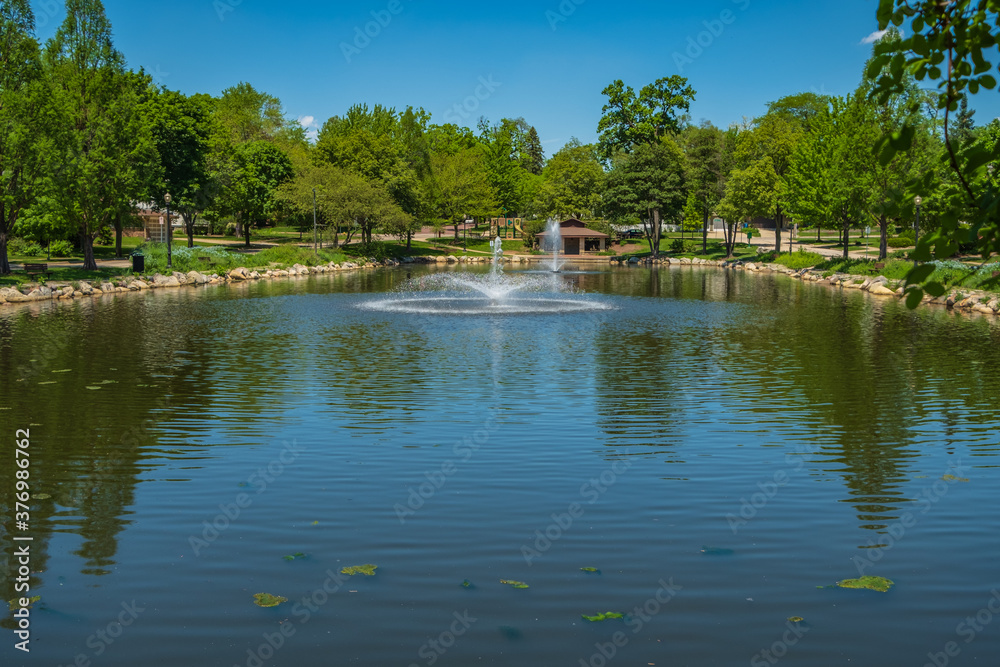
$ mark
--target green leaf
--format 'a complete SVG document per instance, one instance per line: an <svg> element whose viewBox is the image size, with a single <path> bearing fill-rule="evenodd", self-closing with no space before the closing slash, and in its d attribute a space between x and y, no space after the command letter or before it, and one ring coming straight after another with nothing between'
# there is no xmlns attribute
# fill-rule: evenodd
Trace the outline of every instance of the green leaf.
<svg viewBox="0 0 1000 667"><path fill-rule="evenodd" d="M935 281L934 282L930 282L923 286L924 291L934 297L942 297L947 291L944 285Z"/></svg>
<svg viewBox="0 0 1000 667"><path fill-rule="evenodd" d="M914 288L907 291L906 305L908 309L913 310L920 306L923 298L923 290L919 288Z"/></svg>
<svg viewBox="0 0 1000 667"><path fill-rule="evenodd" d="M907 275L907 282L913 284L920 284L924 282L932 275L936 268L933 264L923 264L910 270Z"/></svg>
<svg viewBox="0 0 1000 667"><path fill-rule="evenodd" d="M979 85L989 90L993 90L997 84L996 78L991 75L985 75L979 78Z"/></svg>

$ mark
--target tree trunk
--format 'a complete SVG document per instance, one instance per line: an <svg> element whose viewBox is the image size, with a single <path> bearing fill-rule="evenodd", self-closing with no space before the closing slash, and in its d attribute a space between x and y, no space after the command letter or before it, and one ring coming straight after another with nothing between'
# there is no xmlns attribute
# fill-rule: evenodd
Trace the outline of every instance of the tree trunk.
<svg viewBox="0 0 1000 667"><path fill-rule="evenodd" d="M653 209L652 216L652 227L651 250L653 259L659 259L662 224L659 208L656 209Z"/></svg>
<svg viewBox="0 0 1000 667"><path fill-rule="evenodd" d="M94 254L93 246L94 236L90 234L81 234L80 238L84 256L83 270L92 271L96 271L98 268Z"/></svg>
<svg viewBox="0 0 1000 667"><path fill-rule="evenodd" d="M406 248L407 251L411 250L411 243L413 235L412 231L407 231Z"/></svg>
<svg viewBox="0 0 1000 667"><path fill-rule="evenodd" d="M887 248L888 226L888 221L886 215L883 213L880 217L879 221L880 235L879 260L883 260L887 259Z"/></svg>
<svg viewBox="0 0 1000 667"><path fill-rule="evenodd" d="M459 240L458 224L457 221L454 224L454 240L457 241Z"/></svg>
<svg viewBox="0 0 1000 667"><path fill-rule="evenodd" d="M850 221L847 219L845 219L843 225L843 257L845 260L849 258L849 233Z"/></svg>
<svg viewBox="0 0 1000 667"><path fill-rule="evenodd" d="M0 275L9 275L11 271L8 255L7 247L8 241L8 235L6 229L0 229Z"/></svg>
<svg viewBox="0 0 1000 667"><path fill-rule="evenodd" d="M193 213L183 213L181 214L184 221L186 231L188 238L188 248L194 248L194 229L197 216L197 212Z"/></svg>
<svg viewBox="0 0 1000 667"><path fill-rule="evenodd" d="M775 251L780 254L781 250L781 234L783 223L783 215L781 206L779 205L776 210L775 231Z"/></svg>
<svg viewBox="0 0 1000 667"><path fill-rule="evenodd" d="M245 247L250 249L251 226L249 220L243 225L243 229L245 241Z"/></svg>
<svg viewBox="0 0 1000 667"><path fill-rule="evenodd" d="M708 226L709 212L707 209L704 211L703 232L703 247L702 254L707 254L707 242Z"/></svg>
<svg viewBox="0 0 1000 667"><path fill-rule="evenodd" d="M123 258L123 251L122 247L123 239L123 226L120 221L115 223L116 247L115 254L116 258Z"/></svg>

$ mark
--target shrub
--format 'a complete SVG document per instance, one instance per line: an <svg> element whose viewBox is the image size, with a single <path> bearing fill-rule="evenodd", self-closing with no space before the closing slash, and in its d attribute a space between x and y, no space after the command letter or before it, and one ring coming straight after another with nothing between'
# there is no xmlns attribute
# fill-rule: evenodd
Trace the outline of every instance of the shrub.
<svg viewBox="0 0 1000 667"><path fill-rule="evenodd" d="M49 248L49 255L56 257L68 257L73 253L74 249L72 244L65 240L52 241Z"/></svg>
<svg viewBox="0 0 1000 667"><path fill-rule="evenodd" d="M887 239L887 246L894 249L903 248L909 247L914 245L914 240L911 238L901 237Z"/></svg>
<svg viewBox="0 0 1000 667"><path fill-rule="evenodd" d="M773 260L775 263L780 264L792 270L798 270L815 266L824 261L823 257L817 253L808 252L801 250L793 253L783 253Z"/></svg>
<svg viewBox="0 0 1000 667"><path fill-rule="evenodd" d="M691 254L696 253L699 245L696 241L688 239L674 239L671 244L671 252L679 254Z"/></svg>
<svg viewBox="0 0 1000 667"><path fill-rule="evenodd" d="M8 252L10 255L33 256L39 256L45 254L44 248L36 242L19 238L13 238L8 243Z"/></svg>

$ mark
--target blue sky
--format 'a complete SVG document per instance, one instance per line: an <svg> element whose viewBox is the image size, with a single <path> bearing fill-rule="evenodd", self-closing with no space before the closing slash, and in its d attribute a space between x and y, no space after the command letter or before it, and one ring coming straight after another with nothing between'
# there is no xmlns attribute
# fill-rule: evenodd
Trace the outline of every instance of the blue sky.
<svg viewBox="0 0 1000 667"><path fill-rule="evenodd" d="M356 103L425 107L436 123L455 122L474 127L478 118L523 117L537 128L549 155L572 137L594 142L603 103L602 88L618 78L638 89L662 76L685 75L698 94L690 112L694 121L707 119L722 127L762 114L770 100L805 91L844 95L856 88L872 46L862 41L876 30L875 0L792 2L780 0L708 0L704 2L614 2L610 0L508 0L499 4L426 0L361 0L353 2L234 0L177 0L153 3L122 0L104 0L117 45L133 68L143 67L165 86L185 92L217 94L242 80L280 98L289 117L311 119L318 125ZM63 18L62 2L33 0L41 40L49 38ZM980 126L1000 114L999 93L986 91L972 99Z"/></svg>

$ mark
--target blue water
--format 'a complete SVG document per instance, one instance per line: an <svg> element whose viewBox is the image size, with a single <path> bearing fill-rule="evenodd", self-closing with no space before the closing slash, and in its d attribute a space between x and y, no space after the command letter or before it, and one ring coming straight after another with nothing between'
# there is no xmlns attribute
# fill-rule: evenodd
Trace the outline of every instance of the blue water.
<svg viewBox="0 0 1000 667"><path fill-rule="evenodd" d="M15 650L9 615L0 654L5 665L254 665L809 665L925 665L996 664L1000 655L1000 624L989 604L1000 587L997 454L1000 327L992 320L954 316L943 310L906 311L900 304L786 279L692 269L620 269L569 277L579 292L558 298L599 302L606 310L528 315L428 315L371 311L365 307L406 282L406 271L340 275L293 282L166 292L0 311L3 438L31 426L32 492L52 495L32 502L34 606L30 656ZM13 598L12 473L2 476L6 599ZM896 582L889 593L829 587L862 571ZM289 598L271 610L252 604L261 591ZM341 567L377 564L375 577L339 575ZM626 618L589 623L582 616L612 611Z"/></svg>

